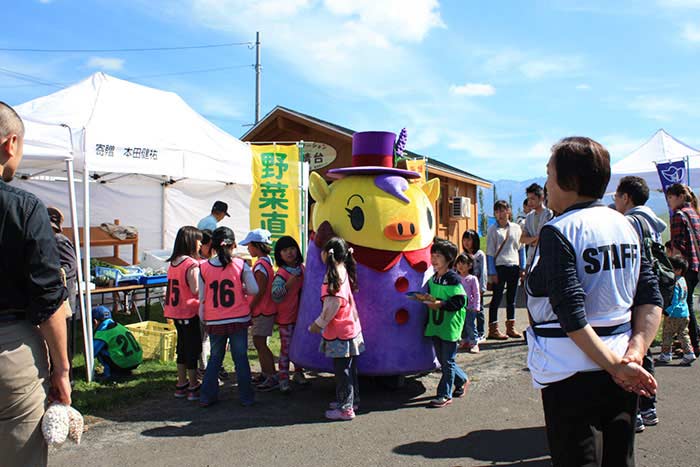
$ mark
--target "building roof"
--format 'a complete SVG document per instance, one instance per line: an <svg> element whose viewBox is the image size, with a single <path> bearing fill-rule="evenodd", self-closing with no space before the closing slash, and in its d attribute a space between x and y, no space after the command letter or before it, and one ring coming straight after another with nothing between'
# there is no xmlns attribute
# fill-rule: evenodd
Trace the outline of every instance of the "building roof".
<svg viewBox="0 0 700 467"><path fill-rule="evenodd" d="M351 138L356 131L318 118L283 106L278 105L269 112L254 126L241 136L241 140L245 141L247 136L250 134L269 117L277 111L285 112L296 116L302 119L307 120L317 125L323 126ZM406 151L407 155L414 158L423 158L427 160L428 168L432 167L452 174L457 176L471 179L485 184L492 185L491 181L475 175L463 170L440 161L434 158L426 156L410 151Z"/></svg>

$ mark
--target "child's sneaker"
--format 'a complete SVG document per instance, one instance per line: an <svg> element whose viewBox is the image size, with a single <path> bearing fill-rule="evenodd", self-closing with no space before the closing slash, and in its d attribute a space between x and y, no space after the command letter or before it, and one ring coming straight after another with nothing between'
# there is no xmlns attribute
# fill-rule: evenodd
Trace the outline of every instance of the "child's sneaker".
<svg viewBox="0 0 700 467"><path fill-rule="evenodd" d="M468 350L468 353L472 354L476 354L480 353L479 345L478 344L474 344L476 345L472 345Z"/></svg>
<svg viewBox="0 0 700 467"><path fill-rule="evenodd" d="M259 391L264 392L268 392L276 389L279 387L279 383L275 377L267 377L265 381L262 383L257 385L256 388Z"/></svg>
<svg viewBox="0 0 700 467"><path fill-rule="evenodd" d="M176 385L176 388L174 393L174 397L177 398L183 398L187 397L187 390L189 386L189 383L185 383L182 385Z"/></svg>
<svg viewBox="0 0 700 467"><path fill-rule="evenodd" d="M680 362L680 365L686 366L690 366L697 358L694 353L695 352L691 352L684 355Z"/></svg>
<svg viewBox="0 0 700 467"><path fill-rule="evenodd" d="M442 396L434 399L429 402L429 406L435 408L441 408L446 406L452 403L452 399Z"/></svg>
<svg viewBox="0 0 700 467"><path fill-rule="evenodd" d="M464 341L459 345L458 350L464 351L468 351L472 348L472 344L466 341Z"/></svg>
<svg viewBox="0 0 700 467"><path fill-rule="evenodd" d="M260 373L252 377L251 380L252 384L256 386L263 383L267 378L264 374Z"/></svg>
<svg viewBox="0 0 700 467"><path fill-rule="evenodd" d="M306 378L303 372L299 371L298 371L293 374L292 380L295 384L302 385L306 385L310 384L310 381L306 379Z"/></svg>
<svg viewBox="0 0 700 467"><path fill-rule="evenodd" d="M463 386L454 388L453 395L452 393L453 398L459 398L463 397L466 393L468 389L470 384L470 380L467 380Z"/></svg>
<svg viewBox="0 0 700 467"><path fill-rule="evenodd" d="M669 352L665 353L663 353L659 354L659 355L655 361L655 363L660 364L666 364L671 362L672 360L672 354Z"/></svg>
<svg viewBox="0 0 700 467"><path fill-rule="evenodd" d="M643 422L645 426L654 426L658 424L659 420L657 414L656 409L653 408L646 410L640 412Z"/></svg>
<svg viewBox="0 0 700 467"><path fill-rule="evenodd" d="M334 410L338 409L338 403L335 401L329 403L329 409ZM358 404L353 404L352 409L356 412L359 408Z"/></svg>
<svg viewBox="0 0 700 467"><path fill-rule="evenodd" d="M477 339L477 344L485 343L486 341L486 336L484 334L480 334Z"/></svg>
<svg viewBox="0 0 700 467"><path fill-rule="evenodd" d="M642 416L638 413L636 417L635 426L635 431L636 433L640 433L644 431L645 429L645 425Z"/></svg>
<svg viewBox="0 0 700 467"><path fill-rule="evenodd" d="M350 409L344 410L335 409L329 410L325 412L325 417L330 420L341 420L348 421L354 419L355 415L354 411L351 407Z"/></svg>
<svg viewBox="0 0 700 467"><path fill-rule="evenodd" d="M196 401L200 399L200 395L199 394L201 385L197 385L196 387L188 387L187 392L187 400L190 401Z"/></svg>
<svg viewBox="0 0 700 467"><path fill-rule="evenodd" d="M279 382L279 388L282 393L289 393L292 391L291 390L288 378Z"/></svg>

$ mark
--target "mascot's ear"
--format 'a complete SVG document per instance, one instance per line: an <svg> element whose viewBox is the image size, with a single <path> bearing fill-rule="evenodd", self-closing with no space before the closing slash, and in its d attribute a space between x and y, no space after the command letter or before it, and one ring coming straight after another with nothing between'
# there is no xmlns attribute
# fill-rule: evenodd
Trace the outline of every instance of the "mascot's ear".
<svg viewBox="0 0 700 467"><path fill-rule="evenodd" d="M324 201L327 197L330 191L328 184L325 181L317 172L311 172L309 179L309 191L311 195L315 201L320 202Z"/></svg>
<svg viewBox="0 0 700 467"><path fill-rule="evenodd" d="M430 180L421 187L429 199L432 204L434 204L438 198L440 193L440 182L438 178L435 178Z"/></svg>

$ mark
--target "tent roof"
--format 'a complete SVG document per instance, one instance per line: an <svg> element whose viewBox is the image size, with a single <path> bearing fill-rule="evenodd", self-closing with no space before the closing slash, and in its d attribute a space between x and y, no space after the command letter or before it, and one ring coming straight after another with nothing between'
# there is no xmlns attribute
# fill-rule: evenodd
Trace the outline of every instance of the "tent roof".
<svg viewBox="0 0 700 467"><path fill-rule="evenodd" d="M145 174L251 184L252 178L250 167L251 153L249 146L224 131L201 116L176 94L125 81L100 72L92 75L80 82L52 94L21 104L15 108L26 123L25 154L27 161L21 168L32 168L57 155L72 151L78 170L87 160L88 170L97 172Z"/></svg>
<svg viewBox="0 0 700 467"><path fill-rule="evenodd" d="M700 156L700 151L678 140L663 129L659 129L650 139L626 157L611 166L612 177L607 191L615 190L620 179L625 176L632 175L644 178L651 189L660 189L661 185L657 173L655 163L682 159L688 156ZM691 180L697 180L696 176L700 174L700 157L689 157Z"/></svg>

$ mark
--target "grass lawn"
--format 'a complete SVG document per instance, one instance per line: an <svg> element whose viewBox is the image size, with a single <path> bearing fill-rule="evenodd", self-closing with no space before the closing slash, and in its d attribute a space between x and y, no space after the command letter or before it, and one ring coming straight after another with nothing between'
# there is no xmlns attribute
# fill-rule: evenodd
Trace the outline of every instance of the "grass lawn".
<svg viewBox="0 0 700 467"><path fill-rule="evenodd" d="M133 376L129 379L121 382L104 384L95 382L87 383L85 376L85 359L82 350L73 357L73 364L75 383L73 390L73 405L84 415L99 415L132 404L137 401L151 398L160 393L172 390L176 380L176 362L162 362L154 360L146 360L133 372ZM280 343L278 334L276 329L269 341L269 345L274 355L279 355ZM152 305L150 315L152 321L166 322L162 314L162 309L157 305ZM115 314L116 321L122 324L130 324L138 321L137 316L133 315ZM253 349L248 351L248 357L254 370L258 367L257 362L257 352ZM233 363L229 352L224 359L224 366L228 372L233 371ZM83 347L82 334L77 341L76 350ZM101 367L96 361L96 370L101 371Z"/></svg>

